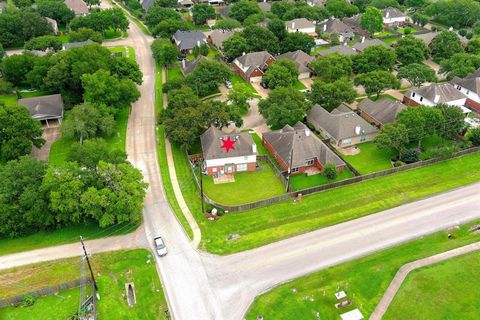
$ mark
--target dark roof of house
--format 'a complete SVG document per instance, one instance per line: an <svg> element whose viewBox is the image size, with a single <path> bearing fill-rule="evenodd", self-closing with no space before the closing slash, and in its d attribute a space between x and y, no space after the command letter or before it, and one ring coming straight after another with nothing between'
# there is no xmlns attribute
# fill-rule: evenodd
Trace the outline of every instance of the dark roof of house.
<svg viewBox="0 0 480 320"><path fill-rule="evenodd" d="M258 4L262 12L266 13L271 11L272 2L271 4L271 2L267 2L263 1L264 2L259 2Z"/></svg>
<svg viewBox="0 0 480 320"><path fill-rule="evenodd" d="M337 141L348 138L375 133L379 130L374 127L361 117L346 106L343 105L340 109L334 110L330 113L319 105L317 104L311 110L307 117L308 121L318 129L320 128L326 132ZM348 108L348 112L345 108Z"/></svg>
<svg viewBox="0 0 480 320"><path fill-rule="evenodd" d="M241 64L244 68L248 68L245 73L248 77L256 68L259 68L263 70L267 61L271 58L274 58L271 54L266 51L261 51L259 52L255 52L246 54L236 58L237 61L241 63Z"/></svg>
<svg viewBox="0 0 480 320"><path fill-rule="evenodd" d="M218 48L222 47L222 43L233 35L234 33L233 31L216 29L212 31L210 35L210 38L213 44Z"/></svg>
<svg viewBox="0 0 480 320"><path fill-rule="evenodd" d="M358 103L358 109L364 112L381 124L393 123L398 113L407 107L399 101L394 101L386 98L382 98L375 101L373 101L367 98Z"/></svg>
<svg viewBox="0 0 480 320"><path fill-rule="evenodd" d="M206 43L206 38L204 34L200 31L198 30L191 30L185 31L177 30L173 36L174 40L179 43L178 44L179 48L180 46L180 50L188 50L192 49L200 43L201 44Z"/></svg>
<svg viewBox="0 0 480 320"><path fill-rule="evenodd" d="M433 40L438 34L438 32L426 32L428 33L417 34L413 34L413 38L414 37L421 40L428 46L430 45Z"/></svg>
<svg viewBox="0 0 480 320"><path fill-rule="evenodd" d="M290 160L292 160L291 168L306 166L306 161L316 158L323 165L330 164L334 164L337 166L341 166L345 165L344 161L327 146L314 134L309 130L305 124L299 122L292 127L287 124L283 129L276 131L263 133L263 138L268 142L283 161L290 167Z"/></svg>
<svg viewBox="0 0 480 320"><path fill-rule="evenodd" d="M64 105L62 97L60 94L51 95L20 99L19 98L18 103L28 109L33 119L42 120L57 119L63 117Z"/></svg>
<svg viewBox="0 0 480 320"><path fill-rule="evenodd" d="M286 27L291 29L297 29L310 28L315 27L315 23L305 18L298 18L296 19L290 20L285 22ZM292 26L294 23L294 28Z"/></svg>
<svg viewBox="0 0 480 320"><path fill-rule="evenodd" d="M408 97L413 91L417 94L434 103L445 103L466 98L466 96L458 90L454 88L454 86L450 83L433 83L427 86L420 88L413 88L409 90L406 94ZM434 99L437 97L438 95L438 99Z"/></svg>
<svg viewBox="0 0 480 320"><path fill-rule="evenodd" d="M311 56L300 50L296 50L298 51L288 52L280 55L275 59L288 59L294 62L300 74L301 73L310 72L311 70L308 66L311 62L315 61L315 58Z"/></svg>
<svg viewBox="0 0 480 320"><path fill-rule="evenodd" d="M368 38L361 40L364 42L358 42L354 44L353 48L358 51L361 52L366 48L371 46L380 45L385 47L389 47L386 43L378 39L366 39Z"/></svg>
<svg viewBox="0 0 480 320"><path fill-rule="evenodd" d="M362 34L367 34L367 32L361 27L360 22L361 14L357 14L357 15L350 17L346 17L342 19L343 22L354 29L355 32Z"/></svg>
<svg viewBox="0 0 480 320"><path fill-rule="evenodd" d="M228 158L243 156L254 155L257 153L253 151L254 142L251 136L248 132L233 133L227 134L215 127L212 126L200 136L203 154L205 160ZM222 140L227 140L230 136L230 139L235 141L234 146L235 149L232 149L227 152L225 148L221 148L222 144Z"/></svg>
<svg viewBox="0 0 480 320"><path fill-rule="evenodd" d="M207 58L201 55L196 58L190 61L185 61L185 68L182 68L182 72L185 76L186 75L194 71L197 65L201 62L207 60Z"/></svg>
<svg viewBox="0 0 480 320"><path fill-rule="evenodd" d="M64 0L65 5L70 9L77 15L81 15L86 14L89 12L88 7L84 1L82 0Z"/></svg>
<svg viewBox="0 0 480 320"><path fill-rule="evenodd" d="M319 50L318 55L323 56L327 56L327 55L336 53L348 55L353 55L358 54L358 52L350 47L345 45L337 45L326 50L320 51Z"/></svg>
<svg viewBox="0 0 480 320"><path fill-rule="evenodd" d="M82 47L88 44L94 43L95 42L89 39L88 40L80 42L77 42L67 43L63 45L64 49L67 50L74 47Z"/></svg>
<svg viewBox="0 0 480 320"><path fill-rule="evenodd" d="M148 10L155 2L155 0L143 0L141 3L142 6L145 11L149 11Z"/></svg>
<svg viewBox="0 0 480 320"><path fill-rule="evenodd" d="M395 18L406 17L406 13L405 15L403 12L396 8L390 7L383 9L382 12L383 18Z"/></svg>
<svg viewBox="0 0 480 320"><path fill-rule="evenodd" d="M319 29L322 32L334 33L344 35L349 35L353 36L354 32L352 28L340 20L335 18L331 18L327 20L322 22L318 25Z"/></svg>

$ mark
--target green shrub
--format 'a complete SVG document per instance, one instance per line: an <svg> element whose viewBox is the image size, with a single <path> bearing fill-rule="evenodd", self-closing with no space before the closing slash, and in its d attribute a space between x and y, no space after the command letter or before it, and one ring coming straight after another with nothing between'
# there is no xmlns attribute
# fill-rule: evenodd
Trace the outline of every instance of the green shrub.
<svg viewBox="0 0 480 320"><path fill-rule="evenodd" d="M474 35L474 33L472 32L467 32L466 37L468 40L472 39Z"/></svg>
<svg viewBox="0 0 480 320"><path fill-rule="evenodd" d="M334 164L326 164L323 171L323 175L329 180L334 180L337 176L337 170Z"/></svg>
<svg viewBox="0 0 480 320"><path fill-rule="evenodd" d="M470 133L468 138L474 146L480 146L480 128L470 129Z"/></svg>
<svg viewBox="0 0 480 320"><path fill-rule="evenodd" d="M461 29L457 32L462 36L466 36L467 32L467 30L465 29Z"/></svg>
<svg viewBox="0 0 480 320"><path fill-rule="evenodd" d="M33 306L38 298L34 295L32 294L28 294L23 297L21 304L22 307L28 307Z"/></svg>
<svg viewBox="0 0 480 320"><path fill-rule="evenodd" d="M418 161L420 152L418 149L408 149L400 156L400 160L405 163L413 163Z"/></svg>

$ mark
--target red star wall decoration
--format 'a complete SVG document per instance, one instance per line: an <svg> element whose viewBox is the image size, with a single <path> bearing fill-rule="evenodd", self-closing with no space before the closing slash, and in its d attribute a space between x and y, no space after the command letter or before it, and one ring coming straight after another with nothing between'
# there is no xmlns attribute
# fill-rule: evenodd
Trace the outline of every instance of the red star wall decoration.
<svg viewBox="0 0 480 320"><path fill-rule="evenodd" d="M226 140L222 139L221 138L222 143L221 148L223 148L225 149L227 153L231 150L235 150L235 145L234 147L235 141L236 140L231 140L231 139L229 136Z"/></svg>

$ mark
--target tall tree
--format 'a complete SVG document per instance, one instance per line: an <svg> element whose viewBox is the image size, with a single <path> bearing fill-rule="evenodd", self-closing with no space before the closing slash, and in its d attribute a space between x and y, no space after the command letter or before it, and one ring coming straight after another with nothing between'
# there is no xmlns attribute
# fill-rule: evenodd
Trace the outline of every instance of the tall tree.
<svg viewBox="0 0 480 320"><path fill-rule="evenodd" d="M47 17L53 19L59 23L65 25L69 23L75 16L72 10L69 9L63 1L49 0L44 0L42 1L36 1L37 6L37 10L42 16Z"/></svg>
<svg viewBox="0 0 480 320"><path fill-rule="evenodd" d="M461 44L460 40L455 32L447 31L442 31L434 38L431 44L431 49L432 55L435 61L439 62L444 59L450 58L452 56L456 53L460 53L463 52L463 48Z"/></svg>
<svg viewBox="0 0 480 320"><path fill-rule="evenodd" d="M315 43L313 37L304 33L297 32L293 33L290 33L286 36L281 45L281 51L286 52L300 50L306 53L310 53L311 49L315 46Z"/></svg>
<svg viewBox="0 0 480 320"><path fill-rule="evenodd" d="M77 143L73 144L67 155L67 161L75 162L81 166L91 169L96 169L100 161L102 161L113 164L126 163L127 159L127 155L124 151L117 149L111 149L103 139L98 138L96 139L86 140L83 144Z"/></svg>
<svg viewBox="0 0 480 320"><path fill-rule="evenodd" d="M294 62L290 60L284 59L279 59L270 65L263 77L263 80L271 90L278 87L287 87L293 85L294 82L297 81L298 75L299 74L296 66Z"/></svg>
<svg viewBox="0 0 480 320"><path fill-rule="evenodd" d="M349 103L353 102L357 94L352 84L349 80L344 78L331 82L314 81L312 87L312 91L310 95L310 100L315 103L320 104L324 108L329 111L331 111L337 107L343 102Z"/></svg>
<svg viewBox="0 0 480 320"><path fill-rule="evenodd" d="M206 23L207 20L211 19L215 19L216 15L216 13L213 7L206 3L198 3L193 5L192 11L193 19L196 24L202 24Z"/></svg>
<svg viewBox="0 0 480 320"><path fill-rule="evenodd" d="M408 135L408 139L410 143L417 143L420 149L423 138L429 133L425 129L425 121L422 110L420 108L416 108L410 107L399 112L396 118L396 122L404 125L407 129Z"/></svg>
<svg viewBox="0 0 480 320"><path fill-rule="evenodd" d="M180 14L173 9L171 8L166 8L156 5L152 5L147 12L144 17L145 23L149 28L153 28L159 24L161 22L168 19L175 20L181 20L181 18Z"/></svg>
<svg viewBox="0 0 480 320"><path fill-rule="evenodd" d="M39 50L43 51L50 50L58 51L62 49L63 44L61 40L57 37L55 36L48 35L46 36L42 36L33 38L26 42L24 47L28 50Z"/></svg>
<svg viewBox="0 0 480 320"><path fill-rule="evenodd" d="M330 82L335 81L342 78L349 78L352 73L352 61L350 56L336 53L319 58L315 61L310 64L310 66L314 71L317 76L324 82Z"/></svg>
<svg viewBox="0 0 480 320"><path fill-rule="evenodd" d="M469 0L440 0L433 2L427 8L427 13L437 21L444 25L451 26L457 28L472 26L477 21L480 19L480 5L478 2Z"/></svg>
<svg viewBox="0 0 480 320"><path fill-rule="evenodd" d="M400 68L397 75L397 78L402 79L402 78L408 80L411 85L415 87L419 87L426 82L433 82L436 80L435 71L430 67L424 64L413 63L408 65L407 65Z"/></svg>
<svg viewBox="0 0 480 320"><path fill-rule="evenodd" d="M444 104L439 104L436 106L441 112L445 120L444 127L441 131L441 136L447 139L451 139L457 136L460 131L466 126L464 120L465 116L462 110L456 106L451 106Z"/></svg>
<svg viewBox="0 0 480 320"><path fill-rule="evenodd" d="M198 63L194 71L186 77L186 82L193 90L198 96L202 97L207 96L213 93L218 90L218 86L228 80L230 80L233 75L233 73L228 66L224 63L212 60L206 60Z"/></svg>
<svg viewBox="0 0 480 320"><path fill-rule="evenodd" d="M378 9L374 7L367 7L365 13L361 15L360 22L360 26L365 30L371 35L377 32L379 32L383 30L383 19L382 12Z"/></svg>
<svg viewBox="0 0 480 320"><path fill-rule="evenodd" d="M457 53L450 57L441 61L440 67L440 72L447 73L447 79L450 80L456 76L460 77L464 77L473 72L480 67L480 56L474 54L462 53Z"/></svg>
<svg viewBox="0 0 480 320"><path fill-rule="evenodd" d="M390 72L382 70L377 70L362 74L361 74L356 77L354 81L355 85L361 85L364 87L365 91L369 97L375 93L378 98L381 93L386 89L395 89L400 87L400 82Z"/></svg>
<svg viewBox="0 0 480 320"><path fill-rule="evenodd" d="M25 52L20 55L14 55L6 57L2 60L1 68L3 75L4 79L11 83L15 86L22 86L26 82L27 78L27 73L33 69L36 58L31 52Z"/></svg>
<svg viewBox="0 0 480 320"><path fill-rule="evenodd" d="M420 63L424 60L429 57L429 49L422 40L414 38L413 36L408 36L400 39L397 43L395 50L398 61L404 65L407 65L413 63Z"/></svg>
<svg viewBox="0 0 480 320"><path fill-rule="evenodd" d="M212 27L215 29L227 30L231 30L242 27L241 26L241 23L238 21L234 19L230 18L224 18L226 19L221 19L217 21L215 25Z"/></svg>
<svg viewBox="0 0 480 320"><path fill-rule="evenodd" d="M239 20L237 21L243 22L248 16L259 13L261 12L260 7L259 7L257 2L245 0L241 0L241 1L234 3L231 7L229 12L229 16L234 19Z"/></svg>
<svg viewBox="0 0 480 320"><path fill-rule="evenodd" d="M246 53L250 52L249 50L249 46L246 39L243 37L241 33L235 32L231 37L223 42L224 53L228 60L232 61L234 59L240 56L244 53Z"/></svg>
<svg viewBox="0 0 480 320"><path fill-rule="evenodd" d="M394 50L386 47L379 45L368 47L361 53L352 57L353 65L353 70L355 74L370 72L370 71L379 70L391 71L396 61L396 55Z"/></svg>
<svg viewBox="0 0 480 320"><path fill-rule="evenodd" d="M90 39L91 40L100 44L103 42L103 37L101 33L87 28L80 28L76 31L71 32L68 34L69 38L69 42L82 42Z"/></svg>
<svg viewBox="0 0 480 320"><path fill-rule="evenodd" d="M268 30L269 30L281 41L285 39L287 37L288 33L285 27L285 22L282 20L278 18L274 18L270 20L269 19L267 26Z"/></svg>
<svg viewBox="0 0 480 320"><path fill-rule="evenodd" d="M377 147L382 150L386 150L395 149L401 157L406 148L405 147L408 142L408 133L407 128L402 124L393 123L395 124L386 124L382 129L376 136L374 141Z"/></svg>
<svg viewBox="0 0 480 320"><path fill-rule="evenodd" d="M157 39L153 41L151 47L153 55L156 62L161 65L169 65L175 63L177 59L179 53L177 47L171 43L168 39Z"/></svg>
<svg viewBox="0 0 480 320"><path fill-rule="evenodd" d="M242 35L245 38L250 52L263 51L267 51L272 54L275 54L279 52L279 45L278 40L272 32L267 29L260 26L254 25L250 25L243 30ZM225 49L225 42L224 47Z"/></svg>
<svg viewBox="0 0 480 320"><path fill-rule="evenodd" d="M325 6L326 9L328 14L337 18L341 18L353 16L359 12L359 10L356 6L352 5L345 0L327 0Z"/></svg>

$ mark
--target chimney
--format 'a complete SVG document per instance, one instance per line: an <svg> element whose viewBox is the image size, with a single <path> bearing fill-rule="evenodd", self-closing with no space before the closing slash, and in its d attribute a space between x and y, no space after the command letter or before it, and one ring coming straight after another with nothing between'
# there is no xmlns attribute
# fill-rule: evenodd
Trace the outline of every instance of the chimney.
<svg viewBox="0 0 480 320"><path fill-rule="evenodd" d="M323 29L324 32L326 32L327 26L328 25L324 24Z"/></svg>
<svg viewBox="0 0 480 320"><path fill-rule="evenodd" d="M252 151L253 153L257 153L257 147L255 143L253 143L252 146Z"/></svg>
<svg viewBox="0 0 480 320"><path fill-rule="evenodd" d="M436 105L438 103L440 99L440 95L435 95L434 102Z"/></svg>
<svg viewBox="0 0 480 320"><path fill-rule="evenodd" d="M362 43L366 42L365 41L365 36L363 36L361 42Z"/></svg>
<svg viewBox="0 0 480 320"><path fill-rule="evenodd" d="M186 59L182 59L182 69L185 69L186 67Z"/></svg>
<svg viewBox="0 0 480 320"><path fill-rule="evenodd" d="M242 55L243 56L247 53L243 52Z"/></svg>
<svg viewBox="0 0 480 320"><path fill-rule="evenodd" d="M309 129L305 129L305 134L308 138L310 136L311 132Z"/></svg>
<svg viewBox="0 0 480 320"><path fill-rule="evenodd" d="M201 40L197 40L197 46L200 47L201 46L200 41Z"/></svg>
<svg viewBox="0 0 480 320"><path fill-rule="evenodd" d="M386 13L386 16L384 17L389 18L389 16L390 12L388 10Z"/></svg>
<svg viewBox="0 0 480 320"><path fill-rule="evenodd" d="M295 22L292 22L291 27L293 29L295 29Z"/></svg>

